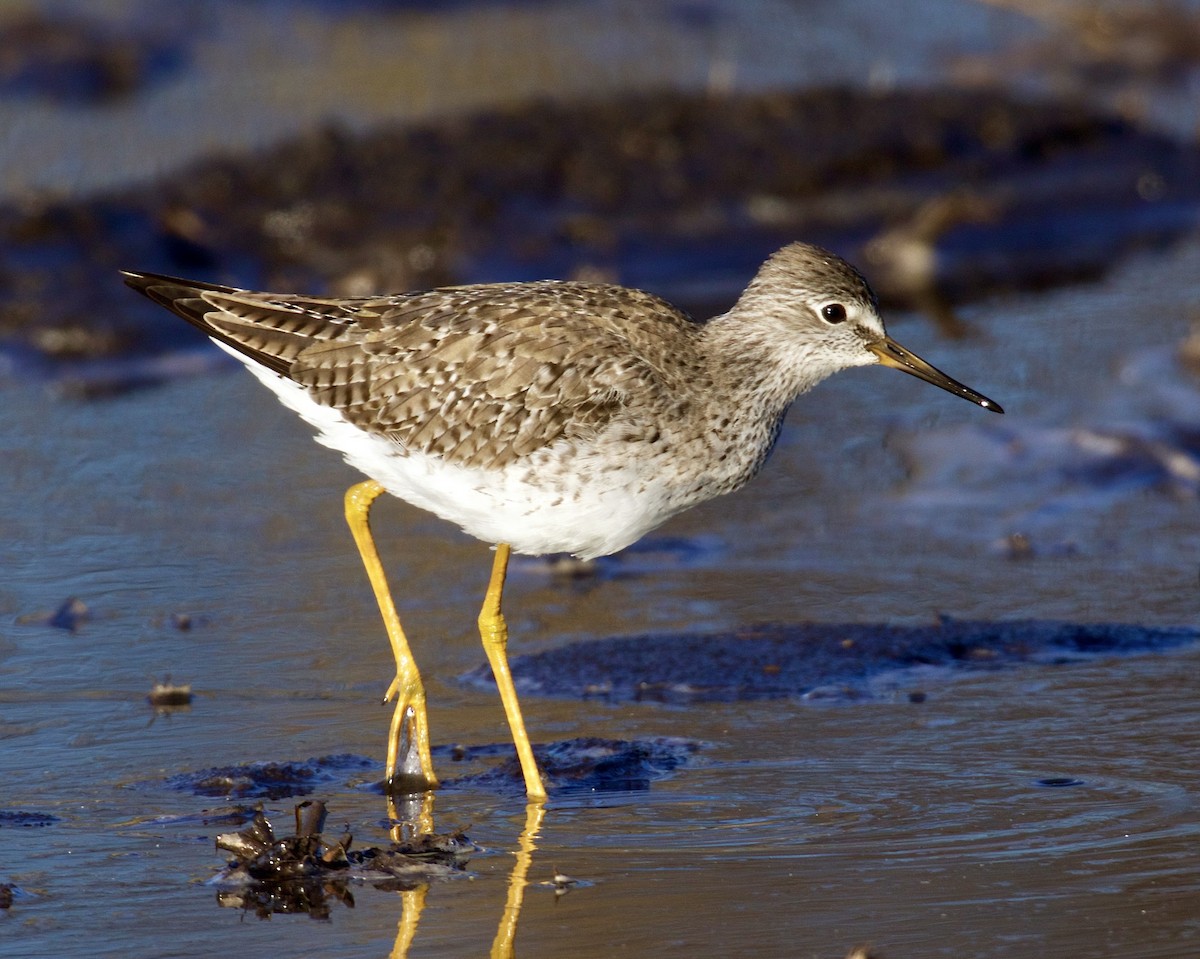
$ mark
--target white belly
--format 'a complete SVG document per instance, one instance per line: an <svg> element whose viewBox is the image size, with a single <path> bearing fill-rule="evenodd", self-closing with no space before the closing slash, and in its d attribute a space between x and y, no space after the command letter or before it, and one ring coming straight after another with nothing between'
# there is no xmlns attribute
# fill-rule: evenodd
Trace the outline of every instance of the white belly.
<svg viewBox="0 0 1200 959"><path fill-rule="evenodd" d="M288 407L317 429L317 441L342 453L346 461L397 497L453 523L472 536L489 543L507 543L517 552L532 555L565 551L585 559L609 554L626 547L676 513L664 483L641 467L637 457L622 465L596 461L594 453L579 452L566 472L555 474L556 452L552 446L502 470L467 469L424 454L410 452L383 436L367 433L345 420L340 411L315 403L301 386L251 362L233 349L217 344L241 361Z"/></svg>

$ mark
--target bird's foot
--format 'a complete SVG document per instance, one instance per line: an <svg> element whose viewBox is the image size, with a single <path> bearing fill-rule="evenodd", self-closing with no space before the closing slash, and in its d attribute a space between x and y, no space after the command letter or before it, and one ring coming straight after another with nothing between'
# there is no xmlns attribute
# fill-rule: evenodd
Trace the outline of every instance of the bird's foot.
<svg viewBox="0 0 1200 959"><path fill-rule="evenodd" d="M423 695L399 695L389 732L388 753L384 784L387 792L392 796L422 792L437 788L438 782L433 770L427 720Z"/></svg>

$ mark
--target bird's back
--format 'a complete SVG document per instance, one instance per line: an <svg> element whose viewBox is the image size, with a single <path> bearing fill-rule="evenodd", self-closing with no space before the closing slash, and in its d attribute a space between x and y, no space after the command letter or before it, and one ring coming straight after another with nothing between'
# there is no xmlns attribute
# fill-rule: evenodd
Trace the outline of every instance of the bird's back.
<svg viewBox="0 0 1200 959"><path fill-rule="evenodd" d="M385 436L407 449L471 468L500 468L558 440L592 438L622 412L631 395L642 396L687 373L696 326L685 314L653 295L616 286L556 281L516 284L483 284L388 296L335 299L253 292L150 274L127 274L128 283L254 364L297 383L317 404L335 409L360 430Z"/></svg>

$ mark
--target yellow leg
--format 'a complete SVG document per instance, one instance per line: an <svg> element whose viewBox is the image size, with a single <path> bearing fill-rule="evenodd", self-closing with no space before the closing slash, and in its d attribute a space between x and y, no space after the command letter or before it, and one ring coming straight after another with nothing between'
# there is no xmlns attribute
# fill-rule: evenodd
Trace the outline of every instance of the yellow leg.
<svg viewBox="0 0 1200 959"><path fill-rule="evenodd" d="M483 646L493 673L508 721L524 777L528 796L532 800L543 800L546 795L525 727L507 658L507 627L501 611L502 596L510 550L508 544L498 544L490 581L478 621Z"/></svg>
<svg viewBox="0 0 1200 959"><path fill-rule="evenodd" d="M400 784L397 779L397 766L406 736L409 748L405 752L403 767L399 772L405 791L434 788L438 785L432 763L424 687L399 619L369 527L369 513L372 503L384 490L380 483L370 480L351 486L345 497L346 518L360 553L379 606L395 659L396 675L384 697L384 702L396 697L396 705L389 731L385 777L387 787Z"/></svg>

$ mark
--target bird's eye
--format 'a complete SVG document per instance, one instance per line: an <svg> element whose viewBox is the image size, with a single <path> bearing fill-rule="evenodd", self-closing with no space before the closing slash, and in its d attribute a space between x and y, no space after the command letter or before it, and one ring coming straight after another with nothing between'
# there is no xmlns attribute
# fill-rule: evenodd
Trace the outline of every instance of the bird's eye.
<svg viewBox="0 0 1200 959"><path fill-rule="evenodd" d="M830 323L841 323L847 319L847 312L845 306L839 303L831 303L822 307L821 311L821 315L823 319Z"/></svg>

